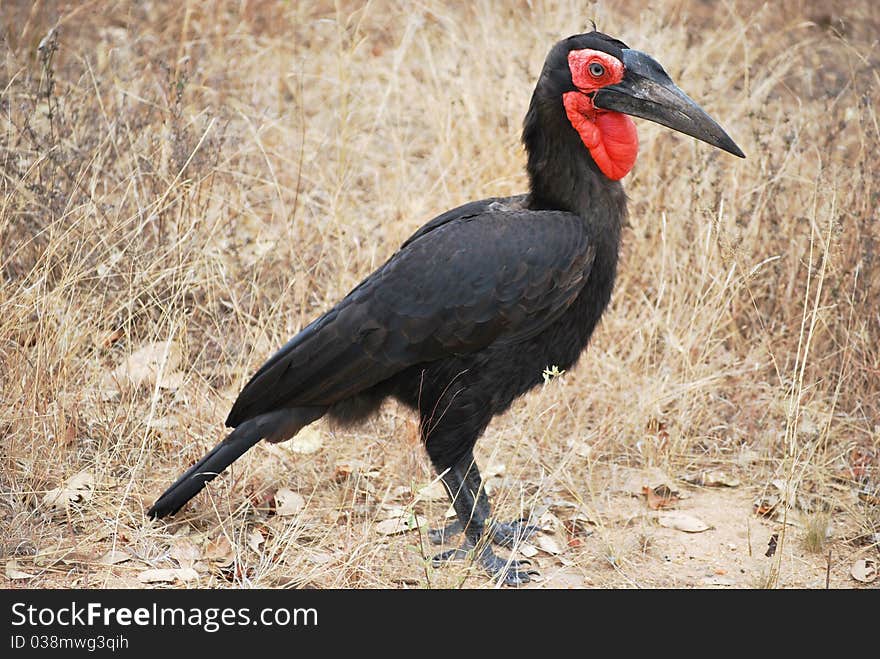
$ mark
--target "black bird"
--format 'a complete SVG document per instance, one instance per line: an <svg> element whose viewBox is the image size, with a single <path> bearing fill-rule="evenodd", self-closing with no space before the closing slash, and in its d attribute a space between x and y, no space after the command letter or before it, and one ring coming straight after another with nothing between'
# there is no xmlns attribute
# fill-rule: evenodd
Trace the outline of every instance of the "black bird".
<svg viewBox="0 0 880 659"><path fill-rule="evenodd" d="M501 559L482 538L506 546L536 530L521 520L507 524L490 521L490 507L471 450L493 417L509 408L513 400L542 382L546 367L570 368L578 360L610 299L615 278L621 230L626 214L626 197L619 181L633 167L639 146L631 115L654 121L739 156L745 156L723 129L675 85L656 59L596 30L557 42L548 55L525 117L523 135L530 186L528 194L470 202L436 217L411 236L392 257L337 304L294 337L259 369L237 398L225 424L235 430L167 490L147 513L154 518L173 514L261 438L276 443L293 437L300 429L325 415L342 424L363 420L390 395L419 413L421 437L457 511L456 529L465 531L464 548L439 554L438 559L460 558L473 552L487 570L508 585L529 581L528 562Z"/></svg>

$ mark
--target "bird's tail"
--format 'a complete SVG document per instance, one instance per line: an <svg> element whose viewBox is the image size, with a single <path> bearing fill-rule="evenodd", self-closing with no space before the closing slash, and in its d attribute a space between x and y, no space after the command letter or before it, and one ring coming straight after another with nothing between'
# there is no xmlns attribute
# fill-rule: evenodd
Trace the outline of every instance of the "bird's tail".
<svg viewBox="0 0 880 659"><path fill-rule="evenodd" d="M212 480L254 445L263 438L275 442L290 438L304 426L323 415L325 408L287 408L259 416L242 423L198 462L189 469L172 485L162 494L148 511L147 515L155 519L175 514L191 499L203 489L206 483Z"/></svg>

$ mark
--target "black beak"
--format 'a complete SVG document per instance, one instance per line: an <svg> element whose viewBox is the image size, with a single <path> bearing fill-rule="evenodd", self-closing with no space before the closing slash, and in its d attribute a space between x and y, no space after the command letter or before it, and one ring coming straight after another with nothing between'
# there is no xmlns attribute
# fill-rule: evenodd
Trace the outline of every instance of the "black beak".
<svg viewBox="0 0 880 659"><path fill-rule="evenodd" d="M650 120L696 138L742 158L746 157L742 151L719 125L674 83L658 62L648 55L637 50L625 49L622 54L626 72L621 82L598 90L593 98L593 102L596 107Z"/></svg>

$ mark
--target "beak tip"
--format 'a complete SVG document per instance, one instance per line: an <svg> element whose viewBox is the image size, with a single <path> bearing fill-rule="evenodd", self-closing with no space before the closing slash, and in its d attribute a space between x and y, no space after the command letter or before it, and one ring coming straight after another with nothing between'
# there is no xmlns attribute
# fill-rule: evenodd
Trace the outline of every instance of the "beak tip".
<svg viewBox="0 0 880 659"><path fill-rule="evenodd" d="M746 155L734 141L725 133L721 142L714 144L717 146L731 154L737 157L745 159Z"/></svg>

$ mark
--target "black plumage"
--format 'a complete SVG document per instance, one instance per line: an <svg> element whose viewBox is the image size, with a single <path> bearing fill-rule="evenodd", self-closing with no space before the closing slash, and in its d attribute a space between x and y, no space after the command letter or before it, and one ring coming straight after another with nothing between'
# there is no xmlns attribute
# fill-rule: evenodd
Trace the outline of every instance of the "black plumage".
<svg viewBox="0 0 880 659"><path fill-rule="evenodd" d="M626 45L596 31L562 41L551 50L537 84L524 123L523 140L528 156L529 194L476 201L444 213L420 228L394 255L335 306L295 336L261 367L238 397L225 423L236 430L182 477L149 510L155 518L175 513L210 480L260 439L282 442L322 415L347 423L363 419L390 396L418 412L425 448L449 492L458 515L457 530L466 530L466 549L473 550L488 529L491 540L504 545L534 530L522 523L491 523L489 507L471 451L492 418L505 410L519 396L542 382L546 367L571 368L580 357L610 299L616 271L621 230L626 214L626 199L620 182L604 176L563 109L562 95L575 89L566 56L572 49L594 49L623 60ZM529 581L525 563L500 559L482 542L476 555L484 566L511 584ZM458 550L443 554L444 559L460 555Z"/></svg>

